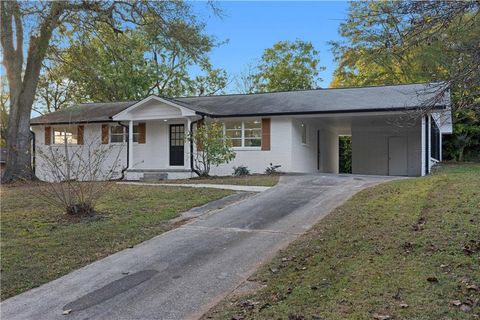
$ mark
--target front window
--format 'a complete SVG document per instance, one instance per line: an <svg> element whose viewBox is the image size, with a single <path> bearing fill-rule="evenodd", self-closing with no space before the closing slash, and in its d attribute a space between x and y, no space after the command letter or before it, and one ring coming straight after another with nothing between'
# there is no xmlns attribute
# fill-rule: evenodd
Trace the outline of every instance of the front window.
<svg viewBox="0 0 480 320"><path fill-rule="evenodd" d="M120 125L114 125L110 126L110 143L124 143L128 142L128 128L125 127ZM138 142L139 134L139 129L138 125L134 125L133 128L133 142Z"/></svg>
<svg viewBox="0 0 480 320"><path fill-rule="evenodd" d="M229 122L225 123L225 133L226 137L230 138L233 147L241 147L242 145L242 122L240 121L236 121L234 122Z"/></svg>
<svg viewBox="0 0 480 320"><path fill-rule="evenodd" d="M126 141L126 138L125 127L119 125L115 125L110 127L110 143L122 143Z"/></svg>
<svg viewBox="0 0 480 320"><path fill-rule="evenodd" d="M261 121L257 120L254 120L250 121L244 121L244 146L249 147L260 147L261 145L261 136L262 134Z"/></svg>
<svg viewBox="0 0 480 320"><path fill-rule="evenodd" d="M224 126L225 130L225 136L231 140L233 147L261 147L261 132L262 134L261 121L259 120L246 120L244 121L232 121L226 122Z"/></svg>
<svg viewBox="0 0 480 320"><path fill-rule="evenodd" d="M68 127L54 128L53 136L54 144L59 144L57 145L64 144L77 144L77 127L71 126Z"/></svg>

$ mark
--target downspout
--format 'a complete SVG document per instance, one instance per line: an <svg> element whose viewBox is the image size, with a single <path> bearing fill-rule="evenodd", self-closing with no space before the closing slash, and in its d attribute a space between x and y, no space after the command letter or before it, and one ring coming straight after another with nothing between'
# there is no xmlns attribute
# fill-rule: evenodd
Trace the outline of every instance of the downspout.
<svg viewBox="0 0 480 320"><path fill-rule="evenodd" d="M129 167L129 148L130 148L128 136L128 126L123 124L119 121L118 120L118 124L123 127L127 129L127 143L126 154L127 152L126 159L126 167L121 170L121 177L118 179L120 180L124 180L125 176L125 172Z"/></svg>
<svg viewBox="0 0 480 320"><path fill-rule="evenodd" d="M33 173L35 176L36 172L36 139L35 132L31 130L30 131L30 132L32 136L32 160L31 158L32 164L31 162L32 166Z"/></svg>
<svg viewBox="0 0 480 320"><path fill-rule="evenodd" d="M194 168L194 163L193 148L194 150L193 143L193 139L190 139L190 163L191 171L198 175L199 176L200 176L200 172ZM200 120L192 121L190 124L190 135L193 131L193 125L199 121L204 119L204 115L202 115Z"/></svg>

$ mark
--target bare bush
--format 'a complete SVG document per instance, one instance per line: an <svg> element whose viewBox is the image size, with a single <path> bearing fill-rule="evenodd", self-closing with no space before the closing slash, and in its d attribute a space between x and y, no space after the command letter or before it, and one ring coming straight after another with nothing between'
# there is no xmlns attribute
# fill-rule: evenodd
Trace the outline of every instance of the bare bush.
<svg viewBox="0 0 480 320"><path fill-rule="evenodd" d="M69 215L90 215L94 213L95 203L113 185L111 179L119 177L121 148L116 151L112 145L101 144L100 139L91 139L82 145L68 145L66 141L63 146L45 146L37 151L39 163L42 167L45 182L38 182L36 195L44 201L62 209Z"/></svg>

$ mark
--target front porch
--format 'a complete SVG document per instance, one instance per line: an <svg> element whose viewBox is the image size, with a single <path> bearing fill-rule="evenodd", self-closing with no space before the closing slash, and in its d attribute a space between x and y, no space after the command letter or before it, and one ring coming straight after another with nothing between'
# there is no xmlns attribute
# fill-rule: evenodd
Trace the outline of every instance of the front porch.
<svg viewBox="0 0 480 320"><path fill-rule="evenodd" d="M126 180L154 181L170 179L192 178L190 155L190 144L186 138L194 122L201 118L193 111L174 104L164 99L153 96L134 105L115 116L114 120L128 127L128 142L127 146L128 160L128 166L125 176ZM142 141L136 138L141 127Z"/></svg>

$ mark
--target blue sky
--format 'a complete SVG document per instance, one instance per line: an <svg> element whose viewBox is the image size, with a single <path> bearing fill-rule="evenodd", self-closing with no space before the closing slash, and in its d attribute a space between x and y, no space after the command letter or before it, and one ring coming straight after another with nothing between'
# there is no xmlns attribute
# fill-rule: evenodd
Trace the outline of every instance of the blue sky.
<svg viewBox="0 0 480 320"><path fill-rule="evenodd" d="M312 42L317 50L320 50L321 65L327 68L321 74L322 80L321 87L328 87L332 79L332 74L335 69L335 64L328 42L332 40L339 40L338 26L347 17L348 2L340 1L299 2L271 1L257 2L251 1L237 2L223 1L218 4L223 11L223 17L219 18L208 12L205 3L194 3L195 9L203 16L207 24L206 31L221 40L230 40L212 52L211 59L214 66L224 68L231 77L242 72L248 64L255 64L261 56L264 50L280 40L292 40L299 39Z"/></svg>

